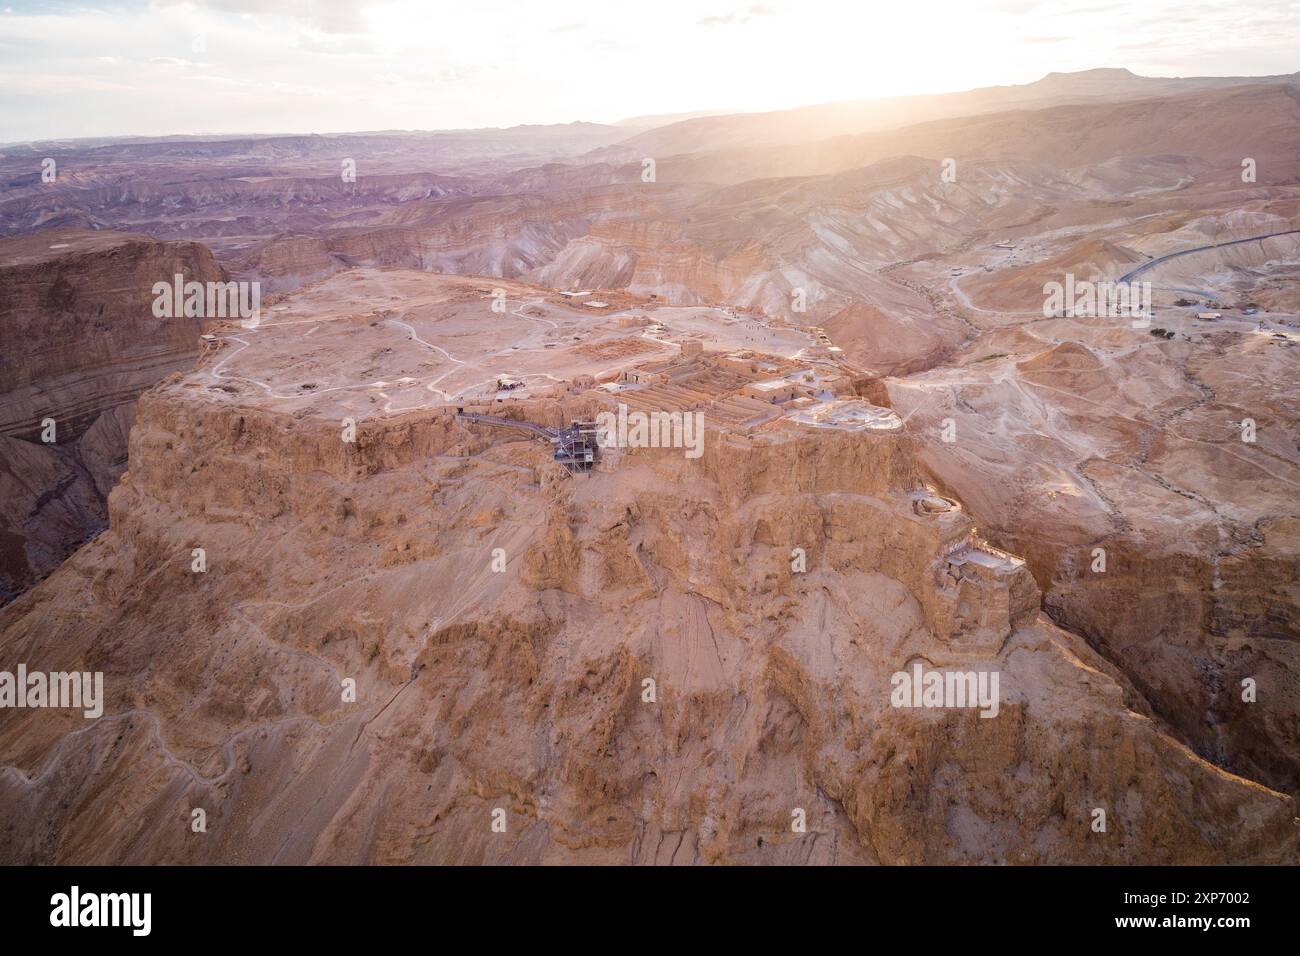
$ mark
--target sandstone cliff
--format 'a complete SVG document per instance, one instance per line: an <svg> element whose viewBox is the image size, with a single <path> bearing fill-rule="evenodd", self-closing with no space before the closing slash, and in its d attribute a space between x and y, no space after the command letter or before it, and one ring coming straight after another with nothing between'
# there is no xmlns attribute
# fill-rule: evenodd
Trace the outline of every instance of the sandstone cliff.
<svg viewBox="0 0 1300 956"><path fill-rule="evenodd" d="M1081 634L1128 675L1160 714L1198 752L1227 768L1292 794L1300 792L1300 616L1300 548L1294 490L1300 478L1300 456L1294 435L1295 344L1244 328L1224 329L1180 318L1178 341L1166 342L1102 319L1038 323L1026 359L993 356L890 385L891 396L925 440L919 457L935 482L966 503L994 541L1025 556L1044 594L1044 606L1058 623ZM1244 442L1240 422L1253 420L1258 432ZM953 423L953 442L939 439L945 420ZM1247 679L1256 687L1253 701L1242 700Z"/></svg>
<svg viewBox="0 0 1300 956"><path fill-rule="evenodd" d="M0 435L0 541L0 602L10 598L51 570L106 521L105 498L126 464L126 440L136 397L167 374L191 366L197 353L200 319L180 317L159 319L152 314L153 284L180 273L199 282L225 278L206 248L194 243L163 243L141 235L54 230L36 236L0 240ZM42 441L43 421L54 420L54 442Z"/></svg>
<svg viewBox="0 0 1300 956"><path fill-rule="evenodd" d="M907 433L852 434L782 426L751 438L709 433L704 456L692 462L669 448L615 452L590 476L568 476L541 444L425 411L362 423L355 444L342 442L335 423L304 414L277 414L235 395L216 406L198 379L168 382L144 396L131 436L130 470L110 498L111 528L0 615L5 653L34 667L103 670L108 701L96 723L58 711L13 711L0 726L0 862L640 862L1027 862L1295 862L1293 799L1226 773L1189 752L1141 712L1141 694L1086 644L1038 614L1038 592L1022 564L981 547L961 509L924 491ZM891 707L891 675L916 665L999 672L999 715ZM525 408L538 422L591 411L551 402ZM207 571L193 572L193 549L204 549ZM806 571L792 567L792 548L805 551ZM1092 828L1097 808L1107 812L1105 833ZM194 832L194 810L204 810L207 831Z"/></svg>

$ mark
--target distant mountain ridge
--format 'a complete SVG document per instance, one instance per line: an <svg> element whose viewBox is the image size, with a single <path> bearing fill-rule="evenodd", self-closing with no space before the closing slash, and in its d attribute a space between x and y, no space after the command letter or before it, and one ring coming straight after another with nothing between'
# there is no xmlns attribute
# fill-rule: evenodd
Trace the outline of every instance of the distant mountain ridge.
<svg viewBox="0 0 1300 956"><path fill-rule="evenodd" d="M963 92L811 105L782 111L697 118L672 124L629 137L610 150L660 158L685 153L711 152L736 147L796 145L837 136L877 132L928 121L1012 110L1084 103L1097 97L1145 98L1250 85L1271 84L1300 85L1300 72L1275 76L1166 78L1140 76L1126 69L1105 68L1069 73L1052 73L1030 84L979 88Z"/></svg>

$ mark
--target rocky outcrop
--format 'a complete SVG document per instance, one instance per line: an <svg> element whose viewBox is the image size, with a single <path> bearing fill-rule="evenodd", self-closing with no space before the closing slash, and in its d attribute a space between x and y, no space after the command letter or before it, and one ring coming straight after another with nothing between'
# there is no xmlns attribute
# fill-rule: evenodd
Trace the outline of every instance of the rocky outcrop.
<svg viewBox="0 0 1300 956"><path fill-rule="evenodd" d="M236 266L242 278L261 282L266 293L295 289L347 267L341 258L331 254L325 241L315 236L303 235L277 236L259 245L238 260Z"/></svg>
<svg viewBox="0 0 1300 956"><path fill-rule="evenodd" d="M61 710L17 711L0 728L0 861L17 862L793 862L1292 862L1295 857L1294 802L1200 760L1124 703L1141 695L1084 642L1036 614L1036 594L1015 559L982 546L959 506L922 488L906 433L850 434L786 424L748 438L708 433L704 456L691 461L672 449L625 449L587 476L568 477L541 442L424 412L360 423L356 443L343 443L333 422L234 402L210 404L197 381L174 381L145 395L130 440L131 469L110 496L111 528L0 615L3 646L30 667L103 670L107 702L95 724ZM999 674L996 717L971 709L894 707L895 674L916 668ZM566 416L554 403L514 406L539 422Z"/></svg>
<svg viewBox="0 0 1300 956"><path fill-rule="evenodd" d="M1294 488L1300 474L1289 401L1296 379L1295 345L1244 330L1198 330L1195 318L1180 321L1178 341L1157 345L1146 332L1115 328L1113 320L1078 321L1040 328L1039 335L1073 336L1017 361L995 357L914 379L890 382L891 398L927 440L919 454L930 479L965 503L993 542L1024 556L1044 595L1044 607L1058 624L1080 634L1123 671L1184 742L1221 766L1292 794L1300 792L1300 683L1300 556ZM1257 429L1244 441L1241 423L1248 418ZM945 421L952 422L952 442L941 439Z"/></svg>

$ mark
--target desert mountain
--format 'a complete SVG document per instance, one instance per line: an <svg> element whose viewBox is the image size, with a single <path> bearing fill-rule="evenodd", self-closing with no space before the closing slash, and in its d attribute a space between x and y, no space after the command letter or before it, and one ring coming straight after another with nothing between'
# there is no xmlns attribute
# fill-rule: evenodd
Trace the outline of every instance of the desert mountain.
<svg viewBox="0 0 1300 956"><path fill-rule="evenodd" d="M101 720L26 712L0 726L0 860L11 862L468 862L1295 863L1300 727L1300 443L1300 99L1295 76L1161 79L1102 69L1019 86L762 113L496 130L76 142L5 147L0 158L0 442L4 447L0 647L35 666L102 670L109 691ZM267 313L259 327L152 316L152 284L175 275L258 283ZM1000 674L1000 716L892 704L894 676L916 667ZM675 447L614 448L579 463L583 423L620 410L703 420L698 457ZM1150 289L1143 315L1044 311L1049 285L1128 278ZM205 840L187 826L196 807L212 822ZM510 820L505 841L484 824L499 809ZM794 809L809 820L809 840L790 835ZM1106 837L1089 826L1098 807L1111 815ZM44 418L57 422L58 443L40 441Z"/></svg>
<svg viewBox="0 0 1300 956"><path fill-rule="evenodd" d="M1257 85L1272 82L1294 86L1300 82L1300 74L1266 77L1155 78L1139 76L1126 69L1098 69L1072 73L1052 73L1035 82L1018 86L1001 86L940 95L873 99L853 102L825 104L775 112L702 117L684 120L644 132L621 142L616 148L628 151L629 155L666 157L687 153L708 153L733 149L799 145L841 136L850 136L898 128L930 121L1008 111L1123 99L1142 99Z"/></svg>

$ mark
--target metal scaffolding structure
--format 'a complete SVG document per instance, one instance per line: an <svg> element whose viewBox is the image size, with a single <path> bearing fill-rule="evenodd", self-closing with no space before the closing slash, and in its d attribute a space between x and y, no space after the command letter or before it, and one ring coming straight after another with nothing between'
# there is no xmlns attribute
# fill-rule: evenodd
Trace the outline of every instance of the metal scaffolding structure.
<svg viewBox="0 0 1300 956"><path fill-rule="evenodd" d="M476 423L522 430L550 442L554 447L553 460L563 465L571 472L589 472L599 458L596 423L591 421L575 421L566 428L560 429L552 428L525 421L473 413L458 412L456 418Z"/></svg>

